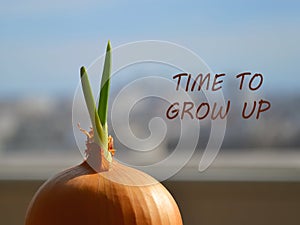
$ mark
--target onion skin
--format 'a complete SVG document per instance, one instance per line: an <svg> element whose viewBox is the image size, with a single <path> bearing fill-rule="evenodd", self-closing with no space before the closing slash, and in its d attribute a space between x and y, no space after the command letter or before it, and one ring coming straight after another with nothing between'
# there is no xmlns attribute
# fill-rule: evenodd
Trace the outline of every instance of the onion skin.
<svg viewBox="0 0 300 225"><path fill-rule="evenodd" d="M113 160L110 170L98 173L93 170L86 161L79 165L65 171L48 180L39 190L34 197L30 205L26 216L25 225L183 225L179 209L174 199L164 186L148 175L138 170L123 165ZM149 185L140 185L144 183Z"/></svg>

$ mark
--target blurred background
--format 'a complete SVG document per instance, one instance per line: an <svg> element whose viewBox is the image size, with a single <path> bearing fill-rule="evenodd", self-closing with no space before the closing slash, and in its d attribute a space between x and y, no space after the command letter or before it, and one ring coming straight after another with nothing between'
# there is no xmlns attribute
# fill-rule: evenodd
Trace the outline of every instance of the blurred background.
<svg viewBox="0 0 300 225"><path fill-rule="evenodd" d="M202 173L197 172L198 164L209 137L210 123L203 123L198 145L194 157L181 171L165 183L178 201L186 224L290 224L300 224L297 212L300 208L300 119L299 115L300 99L298 59L300 55L300 3L296 1L274 1L268 0L240 1L236 0L222 1L92 1L15 1L0 1L0 69L2 81L0 85L0 218L1 224L22 224L26 208L32 196L42 182L60 170L79 163L82 159L73 134L72 103L75 91L79 83L79 68L83 65L90 65L95 59L103 54L107 40L110 39L113 47L130 42L152 39L170 41L189 48L202 58L215 73L225 72L227 76L224 83L224 97L232 100L239 105L244 101L263 98L271 102L271 109L258 120L242 120L239 115L232 113L228 119L226 133L220 153L209 169ZM152 99L143 103L133 111L132 130L143 137L147 136L147 131L140 133L147 125L152 116L161 113L158 109L161 105ZM263 88L256 92L236 92L234 76L243 71L261 72L264 76ZM168 137L164 142L165 154L169 154L177 143L178 133L169 123ZM113 80L111 88L112 98L129 82L129 79ZM153 104L153 111L146 115L141 107L148 107ZM116 139L116 148L122 150L123 146Z"/></svg>

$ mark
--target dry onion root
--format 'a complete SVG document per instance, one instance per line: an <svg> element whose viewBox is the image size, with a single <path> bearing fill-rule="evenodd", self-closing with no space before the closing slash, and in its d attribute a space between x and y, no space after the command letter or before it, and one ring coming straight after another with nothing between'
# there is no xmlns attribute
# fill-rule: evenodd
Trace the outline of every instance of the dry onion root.
<svg viewBox="0 0 300 225"><path fill-rule="evenodd" d="M138 170L123 165L113 160L114 151L113 141L112 137L107 135L107 127L106 120L109 84L102 96L102 89L101 88L98 113L95 107L88 83L83 80L86 72L83 68L82 83L87 105L90 113L92 124L92 128L89 132L80 128L83 133L87 135L86 147L87 159L79 165L62 172L50 179L40 187L31 202L26 215L25 225L182 225L182 221L179 209L174 199L164 186L148 175ZM109 42L107 50L102 79L106 76L109 78L110 68L110 44Z"/></svg>

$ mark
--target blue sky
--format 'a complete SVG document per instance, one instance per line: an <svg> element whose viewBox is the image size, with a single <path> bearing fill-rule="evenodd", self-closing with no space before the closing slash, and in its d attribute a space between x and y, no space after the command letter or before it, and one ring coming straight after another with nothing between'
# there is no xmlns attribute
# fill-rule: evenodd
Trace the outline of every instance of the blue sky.
<svg viewBox="0 0 300 225"><path fill-rule="evenodd" d="M298 65L300 53L300 1L273 1L269 0L239 1L143 1L97 1L93 0L81 1L67 1L63 0L46 1L31 0L27 1L0 1L0 61L0 68L2 80L0 84L0 96L43 95L73 95L78 81L78 70L81 65L88 65L97 57L102 54L105 48L106 41L110 39L114 47L129 42L147 39L154 39L170 41L187 47L197 53L214 71L230 73L239 72L246 70L262 72L265 76L265 88L272 92L285 91L295 93L299 86L300 79Z"/></svg>

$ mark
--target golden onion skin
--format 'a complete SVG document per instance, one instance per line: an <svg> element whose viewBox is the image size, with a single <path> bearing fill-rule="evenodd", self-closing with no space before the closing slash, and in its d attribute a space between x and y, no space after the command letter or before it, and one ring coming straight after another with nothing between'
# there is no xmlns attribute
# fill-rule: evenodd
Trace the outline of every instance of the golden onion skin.
<svg viewBox="0 0 300 225"><path fill-rule="evenodd" d="M182 221L179 209L174 199L164 186L148 175L138 170L123 165L113 161L109 171L97 173L85 162L77 166L67 170L48 180L38 191L30 204L25 221L25 225L182 225Z"/></svg>

